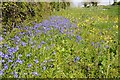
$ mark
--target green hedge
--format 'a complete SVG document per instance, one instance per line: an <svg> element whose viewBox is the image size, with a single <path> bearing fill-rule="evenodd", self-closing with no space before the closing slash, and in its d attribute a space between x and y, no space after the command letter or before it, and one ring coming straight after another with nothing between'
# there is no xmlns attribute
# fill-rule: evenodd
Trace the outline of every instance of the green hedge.
<svg viewBox="0 0 120 80"><path fill-rule="evenodd" d="M51 3L45 2L2 2L2 21L3 29L4 27L7 31L11 31L14 28L19 25L20 26L24 21L28 20L29 23L32 19L33 19L37 21L40 21L50 15L51 15L51 12L54 11L58 11L62 9L65 9L70 6L70 3L68 2L49 2Z"/></svg>

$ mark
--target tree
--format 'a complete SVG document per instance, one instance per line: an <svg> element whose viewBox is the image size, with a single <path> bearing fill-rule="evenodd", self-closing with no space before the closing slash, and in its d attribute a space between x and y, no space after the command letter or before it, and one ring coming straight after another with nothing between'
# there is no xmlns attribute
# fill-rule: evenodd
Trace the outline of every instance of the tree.
<svg viewBox="0 0 120 80"><path fill-rule="evenodd" d="M112 0L114 1L112 5L116 5L117 4L117 0Z"/></svg>
<svg viewBox="0 0 120 80"><path fill-rule="evenodd" d="M97 0L91 0L92 7L93 6L97 6L99 1Z"/></svg>
<svg viewBox="0 0 120 80"><path fill-rule="evenodd" d="M84 7L87 7L88 5L91 6L89 5L96 6L97 6L99 2L98 0L84 0L83 3Z"/></svg>
<svg viewBox="0 0 120 80"><path fill-rule="evenodd" d="M117 2L117 0L114 0L114 2Z"/></svg>

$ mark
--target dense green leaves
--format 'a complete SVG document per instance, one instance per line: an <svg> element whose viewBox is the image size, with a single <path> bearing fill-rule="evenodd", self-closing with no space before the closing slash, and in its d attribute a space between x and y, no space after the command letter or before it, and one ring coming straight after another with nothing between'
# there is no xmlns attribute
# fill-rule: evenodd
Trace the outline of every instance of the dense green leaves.
<svg viewBox="0 0 120 80"><path fill-rule="evenodd" d="M64 9L69 6L69 2L60 2L62 3L56 2L49 2L51 3L43 2L36 2L38 3L34 2L2 2L2 20L3 28L6 29L8 30L6 31L10 31L17 26L23 27L23 23L27 20L29 21L29 19L35 19L33 18L39 17L39 19L34 20L39 22L43 19L48 18L46 17L50 15L52 11L58 11L62 9Z"/></svg>

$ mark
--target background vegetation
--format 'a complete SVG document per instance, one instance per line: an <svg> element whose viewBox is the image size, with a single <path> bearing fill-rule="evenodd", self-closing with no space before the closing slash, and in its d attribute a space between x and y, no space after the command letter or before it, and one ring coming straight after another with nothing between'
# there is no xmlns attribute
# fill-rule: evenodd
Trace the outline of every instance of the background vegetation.
<svg viewBox="0 0 120 80"><path fill-rule="evenodd" d="M7 31L10 31L17 26L18 26L18 25L22 27L23 22L28 21L28 24L32 22L29 22L29 21L34 20L36 22L40 22L44 17L44 19L48 17L51 13L51 12L56 11L58 11L62 9L65 9L70 6L70 3L68 2L49 2L51 3L43 2L32 2L34 3L28 2L3 2L2 5L2 23ZM39 17L39 19L35 18L38 17Z"/></svg>
<svg viewBox="0 0 120 80"><path fill-rule="evenodd" d="M0 68L0 76L3 78L120 78L120 74L118 71L119 67L118 60L118 14L119 16L118 10L118 6L93 6L89 8L69 8L70 3L54 3L56 2L48 3L28 3L24 2L20 3L16 2L6 2L2 4L2 34L0 37L0 55L1 61Z"/></svg>

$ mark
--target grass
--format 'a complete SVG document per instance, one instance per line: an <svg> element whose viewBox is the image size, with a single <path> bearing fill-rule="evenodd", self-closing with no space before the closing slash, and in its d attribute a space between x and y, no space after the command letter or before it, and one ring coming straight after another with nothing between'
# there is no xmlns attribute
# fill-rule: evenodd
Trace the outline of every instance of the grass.
<svg viewBox="0 0 120 80"><path fill-rule="evenodd" d="M44 25L51 29L45 32L43 28L37 25L36 24L37 28L34 28L35 24L32 26L28 26L29 29L23 29L23 35L19 29L14 29L9 35L5 36L3 35L4 39L3 39L1 44L3 45L2 49L2 53L7 55L11 53L13 53L9 59L5 58L5 56L3 56L3 60L6 60L3 63L2 69L0 73L0 75L1 73L3 78L11 78L15 77L24 78L33 78L31 77L40 78L48 78L46 77L53 78L101 78L115 78L119 77L118 68L118 36L117 38L118 32L118 10L116 6L109 6L105 7L101 6L100 7L82 8L73 8L66 10L62 10L57 12L53 12L53 16L54 14L53 20L59 21L58 22L55 26L55 27L50 26L52 21L51 22L43 21L48 23L44 23ZM66 28L64 28L63 33L60 33L61 29L57 29L64 27L62 26L66 26ZM7 49L15 48L16 50L17 46L20 47L15 51L14 50L10 51ZM13 38L16 36L20 37L20 41L16 41L19 40L19 39ZM36 34L35 36L35 31L38 31L36 30L41 30ZM58 24L61 26L61 27L55 28ZM16 62L19 58L22 62L22 64L20 61ZM8 62L8 60L12 60L14 62ZM28 64L31 64L31 67L28 67ZM4 64L6 64L8 68L7 67L6 69ZM107 8L109 9L104 10L102 9ZM62 16L62 20L60 17L57 16ZM73 25L70 28L69 25ZM25 56L29 54L31 56ZM29 32L30 31L29 35L27 32ZM65 20L67 19L68 21Z"/></svg>

